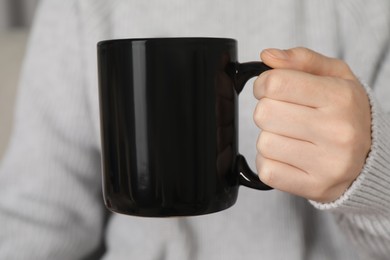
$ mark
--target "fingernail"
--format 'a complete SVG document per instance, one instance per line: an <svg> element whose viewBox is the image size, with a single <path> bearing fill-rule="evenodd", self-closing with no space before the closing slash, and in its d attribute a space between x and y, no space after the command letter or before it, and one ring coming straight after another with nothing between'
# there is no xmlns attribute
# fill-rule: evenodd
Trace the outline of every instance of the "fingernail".
<svg viewBox="0 0 390 260"><path fill-rule="evenodd" d="M264 52L265 53L275 59L283 60L287 60L289 57L285 51L278 49L268 49L264 50Z"/></svg>

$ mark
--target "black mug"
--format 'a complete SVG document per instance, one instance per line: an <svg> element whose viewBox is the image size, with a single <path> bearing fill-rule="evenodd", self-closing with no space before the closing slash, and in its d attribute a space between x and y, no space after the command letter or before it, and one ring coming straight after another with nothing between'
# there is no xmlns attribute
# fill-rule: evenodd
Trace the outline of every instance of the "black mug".
<svg viewBox="0 0 390 260"><path fill-rule="evenodd" d="M153 217L184 216L200 215L220 211L233 205L237 200L239 184L261 190L267 190L271 188L262 183L256 174L250 170L244 158L238 151L238 95L248 79L257 75L270 68L261 62L237 63L237 43L234 39L216 38L148 38L144 39L121 39L98 42L98 66L102 151L103 179L103 191L106 207L112 211L130 215Z"/></svg>

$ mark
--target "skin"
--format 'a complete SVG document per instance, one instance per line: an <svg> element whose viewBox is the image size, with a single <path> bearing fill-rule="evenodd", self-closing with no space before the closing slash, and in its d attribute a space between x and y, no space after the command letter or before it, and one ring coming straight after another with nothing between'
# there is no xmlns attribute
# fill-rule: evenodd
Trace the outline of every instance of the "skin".
<svg viewBox="0 0 390 260"><path fill-rule="evenodd" d="M364 164L371 147L371 111L368 97L362 85L345 62L337 59L327 57L306 48L294 48L288 50L266 49L260 55L263 62L275 69L261 73L254 83L254 94L258 101L254 114L254 121L261 130L257 143L257 152L256 165L260 179L266 184L276 189L319 202L332 202L341 196L358 176Z"/></svg>

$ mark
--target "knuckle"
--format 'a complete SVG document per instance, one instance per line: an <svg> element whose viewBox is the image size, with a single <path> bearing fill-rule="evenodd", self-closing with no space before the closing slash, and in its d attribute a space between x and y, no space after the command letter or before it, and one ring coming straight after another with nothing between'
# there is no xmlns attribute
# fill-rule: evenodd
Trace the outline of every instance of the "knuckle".
<svg viewBox="0 0 390 260"><path fill-rule="evenodd" d="M287 51L289 51L294 55L300 55L300 56L304 55L306 57L310 57L314 56L313 53L314 52L309 49L309 48L301 46L300 46L293 48L289 50Z"/></svg>
<svg viewBox="0 0 390 260"><path fill-rule="evenodd" d="M305 63L301 66L305 66L304 64L311 64L315 63L315 62L317 58L316 53L308 48L304 47L297 47L290 50L292 55L293 56L298 57ZM304 69L304 67L300 68L303 69Z"/></svg>
<svg viewBox="0 0 390 260"><path fill-rule="evenodd" d="M273 97L279 93L284 85L284 81L282 75L275 70L273 71L268 71L264 78L263 83L263 88L264 96L269 97Z"/></svg>
<svg viewBox="0 0 390 260"><path fill-rule="evenodd" d="M263 89L263 83L264 79L266 76L268 72L266 71L259 75L255 80L253 84L253 95L254 95L256 99L260 99L264 96Z"/></svg>
<svg viewBox="0 0 390 260"><path fill-rule="evenodd" d="M271 148L272 144L272 141L269 134L268 133L263 131L263 132L260 133L257 143L257 150L261 155L265 157L269 157L269 152Z"/></svg>
<svg viewBox="0 0 390 260"><path fill-rule="evenodd" d="M357 81L357 79L350 67L346 62L340 59L334 58L330 58L332 62L332 72L333 70L336 74L334 75L337 76L341 78L346 80Z"/></svg>
<svg viewBox="0 0 390 260"><path fill-rule="evenodd" d="M302 47L298 47L297 50L298 51L304 56L304 60L308 61L309 63L315 60L316 58L316 53L309 49L310 48Z"/></svg>
<svg viewBox="0 0 390 260"><path fill-rule="evenodd" d="M269 115L270 108L269 107L269 103L267 99L265 98L263 98L256 106L255 111L253 117L254 121L259 128L263 128L265 122L267 122Z"/></svg>
<svg viewBox="0 0 390 260"><path fill-rule="evenodd" d="M348 64L342 60L340 59L334 59L335 63L336 66L339 72L341 72L341 74L345 74L349 73L348 74L352 73L350 68Z"/></svg>

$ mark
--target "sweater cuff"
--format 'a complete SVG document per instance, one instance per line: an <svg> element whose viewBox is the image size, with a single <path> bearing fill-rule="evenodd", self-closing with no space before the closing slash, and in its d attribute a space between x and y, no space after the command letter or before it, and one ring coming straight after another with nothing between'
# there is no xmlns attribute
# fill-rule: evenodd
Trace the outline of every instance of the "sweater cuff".
<svg viewBox="0 0 390 260"><path fill-rule="evenodd" d="M371 107L372 127L371 125L372 137L372 143L371 150L366 160L366 162L360 174L343 195L333 202L327 203L322 203L310 201L317 209L335 211L342 213L348 212L361 214L386 213L390 212L390 117L383 112L371 89L365 85Z"/></svg>

